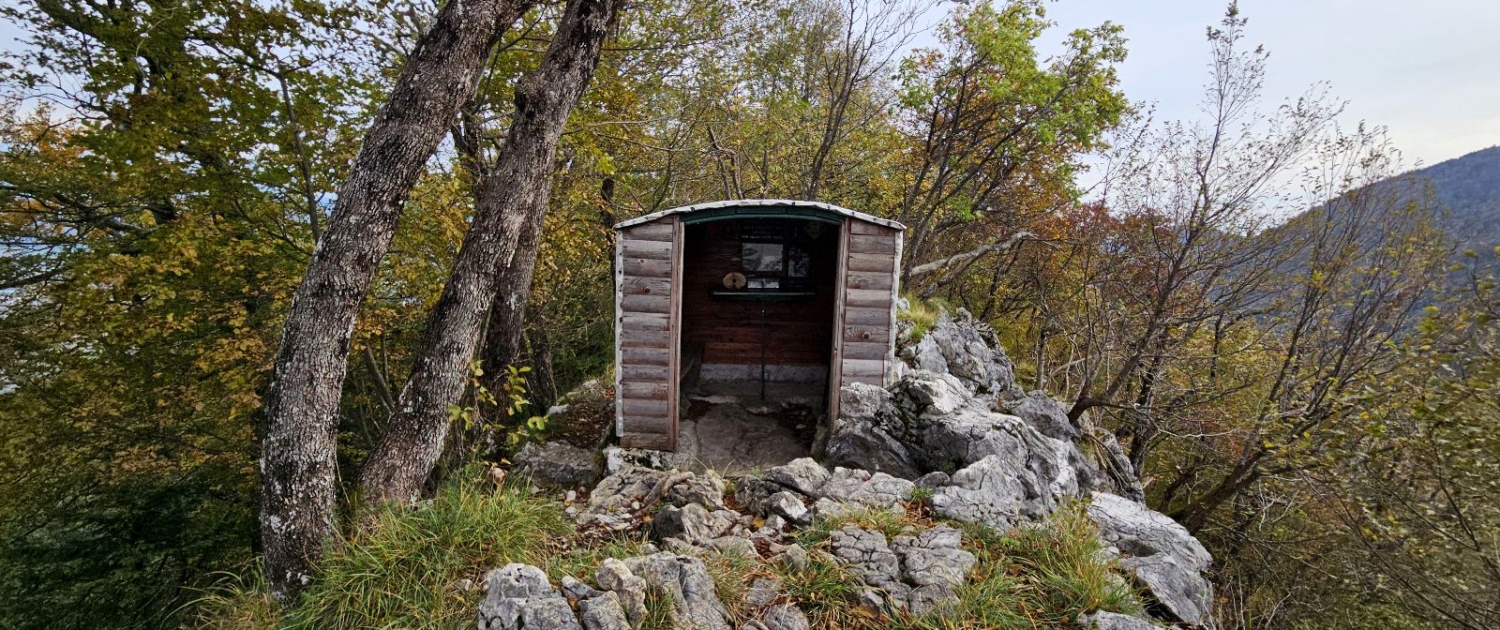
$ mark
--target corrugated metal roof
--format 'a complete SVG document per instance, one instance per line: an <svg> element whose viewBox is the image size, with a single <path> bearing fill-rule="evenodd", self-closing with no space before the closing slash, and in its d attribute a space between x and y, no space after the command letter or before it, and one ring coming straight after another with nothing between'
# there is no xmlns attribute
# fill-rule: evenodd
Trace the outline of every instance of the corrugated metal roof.
<svg viewBox="0 0 1500 630"><path fill-rule="evenodd" d="M689 205L664 210L619 222L613 227L617 230L647 223L675 214L688 214L703 211L738 209L772 208L803 209L835 213L847 217L904 231L906 227L898 222L873 216L846 208L821 202L780 199L746 199L744 200L729 200Z"/></svg>

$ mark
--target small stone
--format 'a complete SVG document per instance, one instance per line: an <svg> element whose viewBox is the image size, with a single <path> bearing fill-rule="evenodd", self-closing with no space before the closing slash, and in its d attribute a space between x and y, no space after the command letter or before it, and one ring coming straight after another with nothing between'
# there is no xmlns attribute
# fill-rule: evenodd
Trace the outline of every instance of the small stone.
<svg viewBox="0 0 1500 630"><path fill-rule="evenodd" d="M810 521L809 511L797 494L787 491L780 491L770 497L770 507L774 513L792 522L805 524Z"/></svg>
<svg viewBox="0 0 1500 630"><path fill-rule="evenodd" d="M802 546L795 544L787 546L785 550L772 558L772 561L784 567L797 571L802 571L807 569L810 562L810 558L808 553Z"/></svg>
<svg viewBox="0 0 1500 630"><path fill-rule="evenodd" d="M530 475L533 480L541 484L565 488L594 485L600 478L600 468L595 459L593 452L560 442L528 443L513 457L514 468Z"/></svg>
<svg viewBox="0 0 1500 630"><path fill-rule="evenodd" d="M1077 624L1086 630L1158 630L1159 626L1142 619L1117 613L1101 611L1080 616Z"/></svg>
<svg viewBox="0 0 1500 630"><path fill-rule="evenodd" d="M810 622L804 613L794 605L790 603L782 603L771 606L764 611L761 620L767 630L810 630Z"/></svg>
<svg viewBox="0 0 1500 630"><path fill-rule="evenodd" d="M757 578L746 593L745 602L750 609L757 611L763 609L782 595L782 584L780 580L775 578Z"/></svg>

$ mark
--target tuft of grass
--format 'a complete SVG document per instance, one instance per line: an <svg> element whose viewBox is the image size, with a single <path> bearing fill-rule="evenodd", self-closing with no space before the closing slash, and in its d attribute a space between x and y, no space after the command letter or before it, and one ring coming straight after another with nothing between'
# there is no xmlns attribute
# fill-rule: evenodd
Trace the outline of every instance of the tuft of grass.
<svg viewBox="0 0 1500 630"><path fill-rule="evenodd" d="M201 596L189 603L190 613L186 616L185 627L206 630L270 630L276 628L281 618L280 608L269 593L259 562L242 573L222 573L214 585L204 590Z"/></svg>
<svg viewBox="0 0 1500 630"><path fill-rule="evenodd" d="M963 531L964 547L979 559L968 583L959 589L960 602L955 610L920 618L901 618L890 627L910 630L1046 629L1069 629L1080 614L1101 610L1135 615L1142 611L1140 599L1123 577L1114 561L1105 558L1094 526L1080 502L1057 510L1047 522L1016 528L1003 535L983 526L965 523L951 523Z"/></svg>
<svg viewBox="0 0 1500 630"><path fill-rule="evenodd" d="M342 543L329 549L319 567L319 577L304 593L299 606L283 621L286 629L366 628L375 627L467 628L472 626L484 572L515 561L541 565L556 555L556 541L572 534L574 528L557 501L530 493L520 481L498 490L485 487L477 471L468 471L449 484L430 502L415 507L381 506L368 510L358 522L363 524Z"/></svg>
<svg viewBox="0 0 1500 630"><path fill-rule="evenodd" d="M936 322L943 310L940 304L935 301L926 301L913 294L907 293L903 295L907 302L907 308L898 309L897 316L899 320L903 320L910 323L907 342L913 344L919 342L925 334Z"/></svg>

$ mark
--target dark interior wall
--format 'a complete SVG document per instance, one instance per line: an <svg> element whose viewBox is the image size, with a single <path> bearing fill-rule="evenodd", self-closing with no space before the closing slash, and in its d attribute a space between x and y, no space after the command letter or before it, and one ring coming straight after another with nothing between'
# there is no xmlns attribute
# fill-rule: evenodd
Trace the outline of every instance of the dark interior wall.
<svg viewBox="0 0 1500 630"><path fill-rule="evenodd" d="M770 365L828 365L831 353L840 225L792 219L734 219L687 226L684 245L684 289L682 299L683 352L701 351L704 364L759 364L761 357L761 308L765 308L766 361ZM728 273L745 273L742 254L742 242L770 242L782 239L788 246L801 248L808 253L807 278L783 278L781 291L810 291L815 295L783 301L746 301L713 294L727 290L722 282Z"/></svg>

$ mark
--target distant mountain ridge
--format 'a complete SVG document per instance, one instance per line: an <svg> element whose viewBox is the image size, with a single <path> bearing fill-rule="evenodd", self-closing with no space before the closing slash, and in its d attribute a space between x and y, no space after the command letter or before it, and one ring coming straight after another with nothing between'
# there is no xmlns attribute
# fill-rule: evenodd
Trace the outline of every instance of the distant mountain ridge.
<svg viewBox="0 0 1500 630"><path fill-rule="evenodd" d="M1482 253L1500 245L1500 146L1494 146L1413 171L1407 175L1429 182L1437 201L1446 212L1440 224L1462 248L1472 248Z"/></svg>

